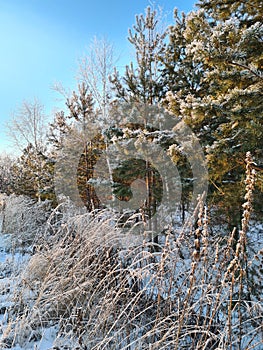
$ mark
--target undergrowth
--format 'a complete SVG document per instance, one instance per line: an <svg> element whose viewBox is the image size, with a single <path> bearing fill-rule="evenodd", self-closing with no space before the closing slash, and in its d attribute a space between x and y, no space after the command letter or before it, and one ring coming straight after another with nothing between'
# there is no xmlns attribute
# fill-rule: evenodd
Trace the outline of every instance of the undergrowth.
<svg viewBox="0 0 263 350"><path fill-rule="evenodd" d="M65 344L71 349L123 350L148 349L208 350L235 349L246 350L263 348L262 271L262 249L257 252L251 251L247 235L252 208L252 193L255 181L255 173L251 166L252 160L248 153L246 175L246 192L243 208L242 229L238 232L230 232L228 236L219 233L211 235L208 212L201 198L196 210L198 217L197 224L194 229L189 220L182 229L169 229L161 236L159 249L155 250L147 235L135 235L132 230L124 233L116 223L119 219L106 210L98 213L77 213L73 216L60 216L58 207L46 224L46 230L34 238L34 252L15 289L13 302L8 311L8 321L2 339L2 348L17 344L24 348L28 342L39 338L43 329L57 325L57 334L54 344L54 349L62 349Z"/></svg>

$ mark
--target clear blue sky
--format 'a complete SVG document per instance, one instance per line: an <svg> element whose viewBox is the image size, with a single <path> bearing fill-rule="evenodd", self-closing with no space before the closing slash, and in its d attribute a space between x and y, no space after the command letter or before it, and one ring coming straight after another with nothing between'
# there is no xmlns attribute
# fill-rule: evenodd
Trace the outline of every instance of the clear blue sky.
<svg viewBox="0 0 263 350"><path fill-rule="evenodd" d="M19 107L23 101L38 98L45 108L47 114L51 114L55 107L62 103L58 101L59 96L51 88L55 82L61 82L64 87L74 88L78 63L78 59L85 54L85 50L89 45L94 36L105 37L113 44L123 63L128 64L130 59L131 48L127 40L128 28L132 28L136 14L144 13L144 9L151 3L147 0L4 0L0 0L0 94L1 98L0 109L0 153L6 151L10 152L10 147L4 129L4 124ZM172 21L172 13L175 6L181 11L188 12L193 9L195 0L158 0L153 3L159 5L170 14L168 18Z"/></svg>

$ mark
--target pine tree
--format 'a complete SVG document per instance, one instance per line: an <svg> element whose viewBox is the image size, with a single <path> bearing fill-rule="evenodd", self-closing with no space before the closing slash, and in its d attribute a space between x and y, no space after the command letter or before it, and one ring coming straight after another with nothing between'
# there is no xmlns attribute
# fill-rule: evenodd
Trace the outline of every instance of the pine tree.
<svg viewBox="0 0 263 350"><path fill-rule="evenodd" d="M136 57L136 62L126 66L126 70L122 78L116 70L111 79L118 100L124 102L138 106L138 111L144 113L144 122L140 125L136 125L132 123L123 126L134 131L134 135L130 138L136 137L136 130L150 130L151 125L148 125L148 110L147 106L157 105L163 95L163 88L161 82L161 63L159 59L162 50L166 35L166 31L161 28L161 24L159 20L157 11L152 10L149 6L146 10L145 15L136 16L136 23L133 27L133 30L129 30L129 35L128 39L135 49ZM147 199L143 209L145 216L149 218L153 217L157 209L159 198L161 195L161 190L158 184L158 176L147 160L143 169L137 169L140 174L136 174L145 180L147 191ZM118 185L122 184L124 188L118 187L118 191L122 192L126 188L128 197L130 189L126 185L126 175L137 172L134 168L134 162L127 162L121 166L121 172L125 174L121 182L118 175ZM156 231L156 227L147 227L150 230ZM158 243L158 236L155 236L155 243ZM135 179L131 175L130 181Z"/></svg>
<svg viewBox="0 0 263 350"><path fill-rule="evenodd" d="M232 17L236 17L240 22L242 26L250 27L256 23L262 21L262 17L263 5L262 0L252 0L248 1L244 0L233 1L229 0L200 0L197 4L197 6L206 11L209 15L211 17L216 20L223 21L229 20Z"/></svg>
<svg viewBox="0 0 263 350"><path fill-rule="evenodd" d="M51 151L55 152L55 150L60 150L63 146L63 141L67 134L70 132L71 124L67 117L65 116L65 112L63 111L59 111L61 112L56 112L54 118L53 122L49 124L49 129L47 134L48 140L52 145L54 149Z"/></svg>
<svg viewBox="0 0 263 350"><path fill-rule="evenodd" d="M56 186L60 187L60 182L63 188L61 190L64 194L80 205L84 205L90 210L100 207L100 201L96 194L94 187L89 182L94 173L94 167L100 155L101 151L104 147L102 136L100 132L92 138L88 137L96 124L97 116L94 110L94 101L88 87L84 82L78 85L78 91L73 91L72 95L66 99L66 106L68 110L67 116L62 112L56 114L54 122L50 126L49 138L54 147L54 156L57 164L61 165L62 169L56 167ZM75 188L75 183L77 183L77 194Z"/></svg>
<svg viewBox="0 0 263 350"><path fill-rule="evenodd" d="M16 160L12 157L6 154L2 154L1 156L0 154L0 193L5 193L8 195L12 193L13 189L13 184L14 180L12 170L12 168Z"/></svg>
<svg viewBox="0 0 263 350"><path fill-rule="evenodd" d="M128 39L135 49L136 57L136 63L131 63L126 69L124 76L121 78L116 69L115 72L111 78L111 81L114 85L117 97L121 100L127 102L138 102L151 105L159 101L162 95L163 91L160 78L161 78L159 57L162 50L164 41L166 36L166 31L160 29L158 15L157 11L153 11L148 6L145 16L143 15L136 16L136 23L133 27L133 31L129 29L129 35Z"/></svg>
<svg viewBox="0 0 263 350"><path fill-rule="evenodd" d="M194 54L193 49L190 45L195 46L197 36L193 36L190 38L186 35L189 35L189 17L182 13L180 16L175 8L174 13L175 25L168 27L168 41L164 46L160 59L162 63L162 73L161 78L163 89L166 94L161 103L164 107L173 114L175 123L181 120L190 125L194 132L199 136L198 130L194 128L193 122L188 123L187 115L191 114L193 101L199 101L206 95L209 84L204 82L203 76L206 68L204 63L193 59ZM174 144L180 147L173 147L172 156L172 160L176 165L181 177L182 192L181 199L182 217L185 218L185 213L192 199L193 183L193 176L191 167L186 156L179 148L183 145L178 145L178 140L174 139ZM199 29L198 36L202 37L206 37L209 24L205 25L204 20L200 15L198 26Z"/></svg>
<svg viewBox="0 0 263 350"><path fill-rule="evenodd" d="M30 144L23 150L22 154L13 165L11 169L12 179L12 192L19 195L25 195L34 199L38 199L38 201L49 200L55 205L56 201L54 193L53 184L54 163L52 158L42 152L37 153L32 144Z"/></svg>
<svg viewBox="0 0 263 350"><path fill-rule="evenodd" d="M244 171L244 161L246 152L250 150L256 156L256 162L262 163L263 156L262 151L263 147L262 98L262 25L254 20L254 24L248 26L232 13L230 19L225 21L220 20L214 21L202 9L179 20L176 13L176 23L170 30L170 41L161 60L165 66L164 73L164 81L169 91L163 104L178 117L188 123L198 136L205 150L210 171L211 197L218 204L222 204L228 213L230 224L236 225L240 219L239 210L242 200L242 175Z"/></svg>

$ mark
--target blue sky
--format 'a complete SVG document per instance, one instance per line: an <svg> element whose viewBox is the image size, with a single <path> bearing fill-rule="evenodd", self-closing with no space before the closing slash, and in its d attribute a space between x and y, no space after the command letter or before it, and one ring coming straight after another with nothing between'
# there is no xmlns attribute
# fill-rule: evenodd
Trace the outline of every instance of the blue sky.
<svg viewBox="0 0 263 350"><path fill-rule="evenodd" d="M144 9L151 3L147 0L20 0L0 0L0 94L1 98L0 109L0 153L5 151L10 152L9 140L5 134L4 125L18 108L24 100L32 100L37 97L44 106L47 114L51 115L53 110L61 105L58 94L51 89L55 82L61 82L63 86L74 89L79 57L84 55L86 50L94 36L105 37L114 45L116 52L120 56L119 65L130 63L132 49L127 39L128 31L134 23L136 14L144 13ZM156 6L160 5L168 14L168 20L172 21L172 14L175 7L181 11L188 12L193 8L195 1L191 0L159 0L154 2Z"/></svg>

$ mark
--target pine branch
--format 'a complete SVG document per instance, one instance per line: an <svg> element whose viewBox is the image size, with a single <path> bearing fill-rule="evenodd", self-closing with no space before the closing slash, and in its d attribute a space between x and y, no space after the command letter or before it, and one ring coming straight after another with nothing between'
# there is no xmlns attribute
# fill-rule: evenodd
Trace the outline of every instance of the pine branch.
<svg viewBox="0 0 263 350"><path fill-rule="evenodd" d="M229 63L231 65L246 69L247 70L258 78L262 80L263 80L263 78L261 74L256 71L255 71L247 66L243 64L237 62L231 61L227 61L227 63Z"/></svg>

